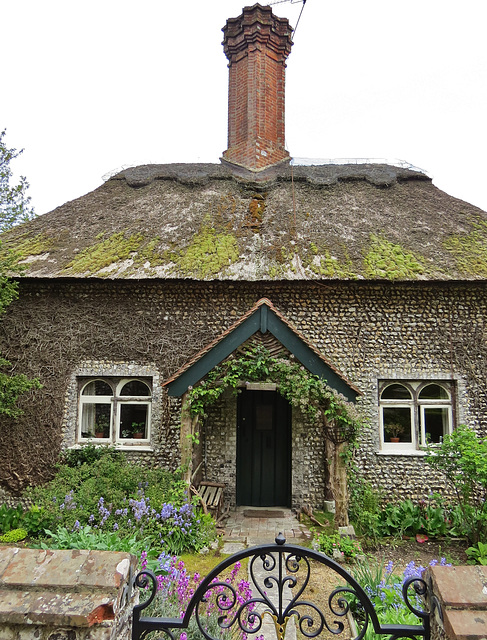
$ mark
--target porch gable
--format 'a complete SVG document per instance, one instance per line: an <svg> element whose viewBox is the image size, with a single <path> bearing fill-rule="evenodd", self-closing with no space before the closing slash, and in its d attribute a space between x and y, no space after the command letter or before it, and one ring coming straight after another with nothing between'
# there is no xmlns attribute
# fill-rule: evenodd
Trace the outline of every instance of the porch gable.
<svg viewBox="0 0 487 640"><path fill-rule="evenodd" d="M189 361L161 386L166 387L170 396L182 396L189 388L193 386L253 335L259 331L263 334L269 332L308 370L326 381L328 385L343 395L350 401L355 401L357 396L361 394L359 390L324 357L314 345L295 329L267 298L262 298L245 314L235 323Z"/></svg>

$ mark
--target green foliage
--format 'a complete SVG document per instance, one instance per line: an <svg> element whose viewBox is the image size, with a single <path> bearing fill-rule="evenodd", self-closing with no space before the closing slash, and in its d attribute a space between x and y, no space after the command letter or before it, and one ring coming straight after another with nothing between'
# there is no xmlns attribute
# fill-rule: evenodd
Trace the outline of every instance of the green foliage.
<svg viewBox="0 0 487 640"><path fill-rule="evenodd" d="M483 543L479 541L473 546L466 549L466 554L469 558L469 564L474 564L487 565L487 544Z"/></svg>
<svg viewBox="0 0 487 640"><path fill-rule="evenodd" d="M4 138L5 130L0 133L0 234L15 225L29 220L34 217L34 213L29 204L30 198L25 195L29 185L25 178L21 177L18 185L14 186L9 185L13 174L9 163L21 154L15 149L8 149L5 144ZM37 379L30 380L23 374L12 375L9 370L11 366L9 361L0 357L0 415L11 417L16 417L22 413L17 404L20 396L29 390L42 387ZM13 273L21 273L18 264L18 255L12 251L8 251L0 253L0 315L6 312L6 308L18 297L18 290L17 283L11 280L9 276Z"/></svg>
<svg viewBox="0 0 487 640"><path fill-rule="evenodd" d="M334 551L338 551L345 560L352 560L356 558L356 556L362 554L362 550L358 541L348 537L349 536L341 536L337 533L329 535L320 532L317 539L318 549L326 555L332 558Z"/></svg>
<svg viewBox="0 0 487 640"><path fill-rule="evenodd" d="M31 506L25 512L20 504L15 507L8 507L5 503L0 508L0 531L5 533L17 528L26 529L30 537L36 536L43 532L44 528L50 523L45 509L35 505Z"/></svg>
<svg viewBox="0 0 487 640"><path fill-rule="evenodd" d="M0 531L4 533L16 528L20 526L21 519L23 514L23 510L21 505L17 505L17 507L9 507L5 504L0 505Z"/></svg>
<svg viewBox="0 0 487 640"><path fill-rule="evenodd" d="M5 534L0 536L0 542L5 543L12 544L24 540L28 535L27 530L22 528L17 528L11 530Z"/></svg>
<svg viewBox="0 0 487 640"><path fill-rule="evenodd" d="M33 389L39 389L43 387L38 379L29 379L23 374L12 375L0 370L0 414L12 417L16 417L22 414L22 410L17 405L20 396ZM11 368L10 362L0 357L0 368Z"/></svg>
<svg viewBox="0 0 487 640"><path fill-rule="evenodd" d="M180 477L161 469L147 469L128 461L123 453L108 447L99 447L100 454L93 452L88 444L87 459L94 457L93 461L80 462L84 454L65 453L68 464L61 464L53 480L41 487L32 487L26 490L25 495L36 504L43 507L52 521L72 529L76 521L88 525L90 516L97 513L99 500L103 495L104 503L122 507L130 497L136 497L143 482L146 494L153 500L153 507L158 510L164 502L171 502L179 506L185 503L185 486Z"/></svg>
<svg viewBox="0 0 487 640"><path fill-rule="evenodd" d="M144 239L141 234L135 234L126 236L125 232L118 232L106 238L99 238L98 242L86 248L77 255L71 262L66 265L66 269L73 273L85 273L83 272L95 273L112 264L128 259L131 253L137 251Z"/></svg>
<svg viewBox="0 0 487 640"><path fill-rule="evenodd" d="M54 479L43 487L30 488L25 495L38 505L29 512L26 527L43 524L49 537L43 544L63 548L70 544L83 545L85 538L94 546L88 548L104 548L108 545L113 545L115 539L137 541L137 551L146 550L150 544L174 554L187 550L198 550L210 544L215 535L215 526L211 516L199 514L192 505L187 503L186 486L180 475L159 469L149 469L127 461L126 456L110 447L86 446L87 452L72 451L65 454Z"/></svg>
<svg viewBox="0 0 487 640"><path fill-rule="evenodd" d="M35 215L34 211L30 204L30 197L26 196L29 185L25 177L21 176L18 185L11 185L11 180L13 175L10 163L22 154L23 150L18 151L14 148L10 149L6 146L5 140L6 130L3 130L0 134L0 234L17 224L25 222L32 219Z"/></svg>
<svg viewBox="0 0 487 640"><path fill-rule="evenodd" d="M371 484L362 478L355 464L349 466L348 475L349 501L349 516L359 534L364 535L373 540L381 537L380 519L382 499L378 491L374 490Z"/></svg>
<svg viewBox="0 0 487 640"><path fill-rule="evenodd" d="M216 403L227 387L233 390L235 394L240 383L247 381L274 382L277 386L277 391L289 401L291 405L298 408L312 419L325 418L327 424L336 428L344 440L352 443L356 441L361 425L361 420L354 406L328 386L325 381L310 372L300 363L283 358L272 356L268 350L261 346L246 349L240 356L229 358L212 370L202 382L188 393L188 408L192 416L206 416L206 406Z"/></svg>
<svg viewBox="0 0 487 640"><path fill-rule="evenodd" d="M21 517L20 522L23 528L27 529L30 537L36 537L43 533L45 529L50 523L50 518L45 508L34 504L25 511Z"/></svg>
<svg viewBox="0 0 487 640"><path fill-rule="evenodd" d="M353 576L369 596L381 624L397 624L418 625L420 621L407 607L404 601L402 590L403 583L407 578L416 577L420 578L424 571L424 567L416 566L413 561L408 564L402 576L392 572L394 568L392 561L385 565L384 561L376 561L368 559L363 562L357 564L352 572ZM355 600L350 603L359 629L367 622L367 615L360 603ZM424 604L419 596L410 588L410 602L419 610L424 610ZM365 640L379 640L383 637L374 633L373 627L369 624L364 636ZM443 557L440 564L445 565L446 561ZM435 559L431 564L438 564Z"/></svg>
<svg viewBox="0 0 487 640"><path fill-rule="evenodd" d="M487 440L478 436L474 430L462 424L449 435L445 436L442 444L429 446L426 461L432 468L444 475L446 480L454 489L458 506L463 515L464 533L472 543L485 540L487 535Z"/></svg>
<svg viewBox="0 0 487 640"><path fill-rule="evenodd" d="M463 530L463 514L451 505L443 504L441 497L435 494L416 502L408 499L395 503L384 503L384 498L380 493L374 490L370 484L362 480L358 474L356 469L352 467L349 477L350 498L349 509L350 519L354 524L358 533L374 541L380 538L388 536L400 537L404 535L413 536L420 532L431 537L464 535Z"/></svg>
<svg viewBox="0 0 487 640"><path fill-rule="evenodd" d="M412 253L407 251L402 247L389 241L384 237L373 235L371 237L372 243L367 254L364 259L365 270L364 275L369 278L386 278L390 280L415 278L425 272L425 265Z"/></svg>
<svg viewBox="0 0 487 640"><path fill-rule="evenodd" d="M49 540L41 542L40 547L44 549L52 548L59 549L79 549L96 550L121 551L138 555L145 551L149 553L151 557L156 557L156 550L150 550L150 539L137 539L136 535L125 537L121 537L118 532L110 532L97 530L88 525L83 528L78 530L69 530L64 527L60 527L55 531L45 530Z"/></svg>
<svg viewBox="0 0 487 640"><path fill-rule="evenodd" d="M69 467L74 468L81 466L83 464L91 464L104 457L110 457L112 460L121 462L123 458L122 454L109 445L100 445L88 444L76 449L66 449L61 455L61 463Z"/></svg>

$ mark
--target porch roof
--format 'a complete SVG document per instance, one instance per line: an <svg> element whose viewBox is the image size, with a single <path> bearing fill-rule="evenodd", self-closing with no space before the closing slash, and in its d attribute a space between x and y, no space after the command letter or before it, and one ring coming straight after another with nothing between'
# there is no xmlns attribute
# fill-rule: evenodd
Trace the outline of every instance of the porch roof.
<svg viewBox="0 0 487 640"><path fill-rule="evenodd" d="M267 298L262 298L235 323L209 344L192 358L161 386L168 388L169 396L181 396L187 391L188 387L193 386L255 333L260 331L264 334L269 332L287 349L312 373L326 380L329 386L345 396L349 401L355 401L357 396L362 394L332 363L327 360L315 346L289 323L289 322Z"/></svg>

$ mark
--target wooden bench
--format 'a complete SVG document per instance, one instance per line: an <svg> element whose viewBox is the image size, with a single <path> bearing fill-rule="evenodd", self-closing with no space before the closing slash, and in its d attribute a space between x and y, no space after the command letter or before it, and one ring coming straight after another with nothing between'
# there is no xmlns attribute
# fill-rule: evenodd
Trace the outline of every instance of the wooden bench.
<svg viewBox="0 0 487 640"><path fill-rule="evenodd" d="M221 516L223 507L223 493L225 486L225 484L208 481L201 481L197 492L203 504L216 520Z"/></svg>

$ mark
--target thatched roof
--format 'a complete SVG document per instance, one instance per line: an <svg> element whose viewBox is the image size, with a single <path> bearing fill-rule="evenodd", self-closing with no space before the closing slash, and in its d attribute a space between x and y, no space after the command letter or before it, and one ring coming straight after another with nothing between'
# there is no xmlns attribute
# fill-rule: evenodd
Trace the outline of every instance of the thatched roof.
<svg viewBox="0 0 487 640"><path fill-rule="evenodd" d="M399 280L474 280L487 278L487 213L437 189L422 172L385 165L328 165L305 167L280 166L269 180L259 183L234 175L228 167L214 164L176 164L143 166L121 172L90 193L3 235L3 245L17 250L27 268L26 275L33 277L132 278L188 278L202 280L384 279Z"/></svg>

